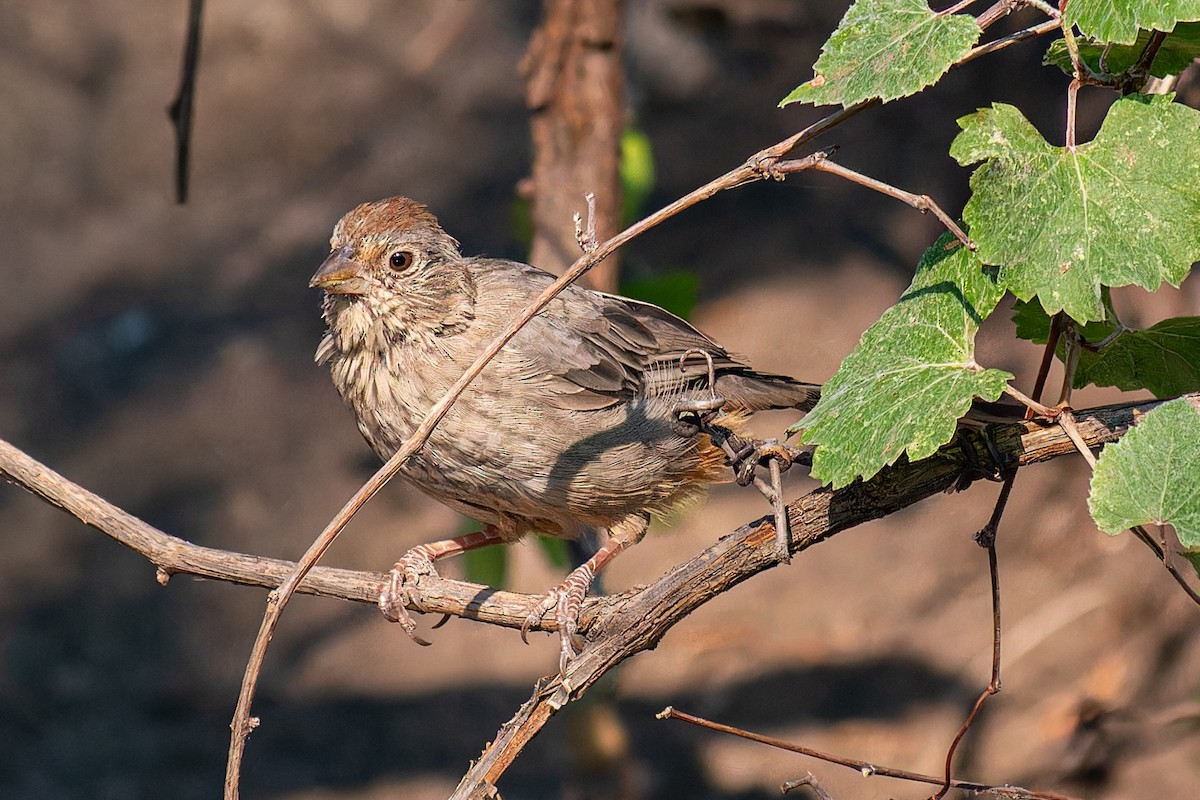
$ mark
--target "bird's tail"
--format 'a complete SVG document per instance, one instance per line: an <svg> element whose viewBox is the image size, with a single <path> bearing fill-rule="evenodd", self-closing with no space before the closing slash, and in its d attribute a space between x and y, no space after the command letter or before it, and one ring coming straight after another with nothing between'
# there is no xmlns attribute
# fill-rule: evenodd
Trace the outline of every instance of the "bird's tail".
<svg viewBox="0 0 1200 800"><path fill-rule="evenodd" d="M794 408L807 412L815 406L820 397L821 386L802 382L786 376L748 372L728 372L718 376L716 382L716 392L733 406L753 411Z"/></svg>

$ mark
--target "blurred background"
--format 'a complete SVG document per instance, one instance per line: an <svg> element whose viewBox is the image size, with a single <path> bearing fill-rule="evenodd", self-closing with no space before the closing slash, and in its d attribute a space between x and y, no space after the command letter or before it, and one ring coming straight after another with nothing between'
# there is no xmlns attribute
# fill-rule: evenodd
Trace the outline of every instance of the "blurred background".
<svg viewBox="0 0 1200 800"><path fill-rule="evenodd" d="M100 0L62 5L12 0L0 6L0 275L0 436L151 524L199 544L294 559L377 464L312 354L321 332L318 293L307 288L337 218L356 203L401 193L426 201L467 252L523 258L516 186L530 171L529 119L517 68L541 12L535 3L266 0L252 4L208 3L204 24L189 204L174 204L172 133L165 110L177 90L187 4ZM810 768L837 797L921 796L922 791L652 717L664 704L842 755L937 773L952 735L988 677L991 633L986 557L970 538L986 521L998 487L985 483L848 532L710 602L596 693L609 703L556 717L500 783L505 796L529 798L765 798ZM0 487L0 796L8 798L212 798L219 794L236 690L263 608L264 592L177 576L164 589L144 559L13 487ZM991 701L960 753L960 776L1102 798L1193 797L1200 782L1200 742L1194 736L1200 687L1200 615L1137 541L1098 534L1086 513L1086 471L1076 458L1023 471L998 542L1005 604L1005 690ZM453 620L420 649L370 607L299 597L286 614L268 657L243 779L247 797L290 799L445 798L485 743L556 663L557 640ZM623 277L641 281L682 269L697 277L696 324L761 368L822 382L902 288L939 226L910 208L823 174L729 191L672 220L623 250ZM654 0L628 4L624 33L628 116L653 147L652 209L671 201L822 116L812 108L775 106L810 70L846 3L781 0ZM932 194L953 216L966 200L968 173L945 155L958 118L995 98L1018 105L1054 143L1060 143L1065 76L1038 65L1045 45L1035 41L953 72L932 94L865 113L818 143L840 145L839 162L911 191ZM754 491L726 485L658 530L605 574L614 590L649 581L768 508ZM458 531L456 515L396 483L366 506L325 563L381 571L408 547ZM1013 340L1006 314L986 326L978 359L1031 383L1040 352ZM1118 298L1127 324L1197 311L1196 288ZM510 586L539 593L561 578L536 546L523 543L510 552ZM1083 138L1111 98L1084 93ZM1115 397L1094 390L1076 398L1079 408ZM768 434L793 421L785 416L763 421ZM789 474L791 495L813 485Z"/></svg>

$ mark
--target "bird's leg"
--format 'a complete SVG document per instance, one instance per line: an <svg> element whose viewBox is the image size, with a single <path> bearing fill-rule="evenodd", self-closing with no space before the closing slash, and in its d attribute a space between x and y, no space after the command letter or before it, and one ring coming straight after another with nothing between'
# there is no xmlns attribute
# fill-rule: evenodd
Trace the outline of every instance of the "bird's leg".
<svg viewBox="0 0 1200 800"><path fill-rule="evenodd" d="M431 644L415 634L416 624L407 607L410 603L420 611L420 598L416 588L421 575L438 575L432 562L436 560L505 541L498 527L488 524L481 531L417 546L409 550L396 562L389 575L389 580L381 589L377 603L384 616L390 621L399 623L410 637L420 645Z"/></svg>
<svg viewBox="0 0 1200 800"><path fill-rule="evenodd" d="M628 516L609 528L607 542L582 565L573 570L564 581L545 595L530 611L521 630L522 639L527 641L528 630L537 624L548 611L554 610L560 638L560 672L565 673L569 661L578 651L575 641L583 601L597 573L623 550L639 542L645 535L649 522L648 516L640 514Z"/></svg>
<svg viewBox="0 0 1200 800"><path fill-rule="evenodd" d="M683 354L680 359L681 373L689 356L698 354L707 361L709 398L686 398L677 403L672 412L672 426L682 436L693 436L699 433L706 433L716 445L724 450L737 477L738 484L745 486L752 482L774 507L777 553L784 563L790 562L790 531L782 490L781 474L799 458L808 454L800 448L773 440L747 442L727 428L718 424L726 400L715 393L715 372L712 356L704 350L692 349ZM756 476L756 467L767 466L772 481L769 485Z"/></svg>

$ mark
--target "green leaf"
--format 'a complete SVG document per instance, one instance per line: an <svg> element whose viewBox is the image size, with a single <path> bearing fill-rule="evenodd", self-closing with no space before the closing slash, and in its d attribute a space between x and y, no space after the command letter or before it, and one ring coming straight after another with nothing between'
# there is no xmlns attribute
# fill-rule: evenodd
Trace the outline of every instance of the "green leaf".
<svg viewBox="0 0 1200 800"><path fill-rule="evenodd" d="M1036 295L1048 314L1062 310L1081 323L1104 318L1101 287L1135 284L1154 291L1164 281L1178 286L1200 253L1200 113L1165 96L1132 95L1114 102L1096 138L1072 151L1050 145L1014 107L1000 103L958 120L962 130L951 146L951 155L964 165L984 161L971 176L972 195L963 212L984 263L1001 266L1000 282L1024 301Z"/></svg>
<svg viewBox="0 0 1200 800"><path fill-rule="evenodd" d="M1111 309L1107 320L1090 323L1080 330L1083 340L1094 345L1109 340L1103 347L1096 351L1081 349L1073 383L1076 389L1090 384L1115 387L1125 391L1147 390L1161 399L1200 390L1200 317L1181 317L1164 320L1145 330L1124 330L1118 334L1119 324ZM1038 303L1017 301L1013 316L1018 337L1042 344L1048 340L1050 320ZM1064 360L1065 348L1061 342L1055 352L1060 360Z"/></svg>
<svg viewBox="0 0 1200 800"><path fill-rule="evenodd" d="M934 83L970 50L979 37L980 29L974 18L967 15L940 16L932 12L924 0L857 0L849 9L836 30L825 44L814 68L815 78L798 87L781 102L781 106L796 102L809 102L817 105L840 104L846 106L877 97L885 102L914 93Z"/></svg>
<svg viewBox="0 0 1200 800"><path fill-rule="evenodd" d="M504 587L507 576L507 560L508 550L506 546L492 546L466 551L463 555L465 576L468 581L494 587Z"/></svg>
<svg viewBox="0 0 1200 800"><path fill-rule="evenodd" d="M676 270L637 279L621 282L621 293L625 296L655 304L685 319L691 314L699 296L700 280L694 272Z"/></svg>
<svg viewBox="0 0 1200 800"><path fill-rule="evenodd" d="M627 226L641 217L654 186L655 180L655 167L652 146L649 137L642 131L633 127L627 127L622 134L620 142L621 157L619 167L622 191L623 207L622 212L623 224Z"/></svg>
<svg viewBox="0 0 1200 800"><path fill-rule="evenodd" d="M912 460L928 457L953 437L957 420L967 412L975 396L995 401L1012 375L999 370L981 368L974 361L974 338L979 326L1004 295L991 270L985 270L975 254L958 244L952 235L946 233L923 255L912 284L900 300L866 331L856 349L845 359L836 375L823 387L820 403L795 428L804 430L803 441L815 445L813 475L840 488L860 476L867 479L905 454Z"/></svg>
<svg viewBox="0 0 1200 800"><path fill-rule="evenodd" d="M1133 45L1110 45L1104 41L1093 39L1082 39L1078 41L1078 48L1081 59L1092 71L1101 74L1119 75L1137 63L1152 33L1147 30L1140 30ZM1181 73L1200 55L1200 23L1181 23L1163 42L1150 68L1150 74L1160 78ZM1051 44L1044 58L1043 64L1057 66L1069 75L1073 75L1073 67L1065 40L1060 38Z"/></svg>
<svg viewBox="0 0 1200 800"><path fill-rule="evenodd" d="M1160 398L1170 397L1188 392L1200 391L1200 317L1182 317L1164 320L1148 329L1123 332L1097 352L1082 351L1074 380L1076 388L1091 383L1100 386L1113 386L1125 391L1147 390Z"/></svg>
<svg viewBox="0 0 1200 800"><path fill-rule="evenodd" d="M1181 543L1195 562L1200 549L1200 452L1200 410L1186 397L1162 404L1148 413L1116 443L1108 445L1101 454L1091 480L1089 507L1098 528L1110 534L1116 534L1130 527L1149 523L1173 525Z"/></svg>
<svg viewBox="0 0 1200 800"><path fill-rule="evenodd" d="M1012 317L1016 327L1016 335L1020 338L1039 344L1044 344L1048 341L1051 319L1038 302L1017 300L1014 304ZM1111 303L1110 290L1106 287L1102 287L1102 303L1104 310L1104 316L1102 320L1090 322L1080 328L1076 325L1085 341L1098 344L1118 329L1119 321Z"/></svg>
<svg viewBox="0 0 1200 800"><path fill-rule="evenodd" d="M1150 29L1169 32L1173 30L1177 22L1200 20L1200 0L1071 0L1067 3L1063 18L1064 24L1075 26L1085 35L1105 42L1130 45L1137 38L1139 29Z"/></svg>

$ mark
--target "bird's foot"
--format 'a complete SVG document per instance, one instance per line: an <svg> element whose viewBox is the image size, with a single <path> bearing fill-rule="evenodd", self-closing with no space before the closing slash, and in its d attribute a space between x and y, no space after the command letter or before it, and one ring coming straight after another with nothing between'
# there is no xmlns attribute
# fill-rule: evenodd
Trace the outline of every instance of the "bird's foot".
<svg viewBox="0 0 1200 800"><path fill-rule="evenodd" d="M497 525L489 524L479 531L414 547L404 554L391 570L388 581L381 588L377 603L381 611L388 620L399 623L412 640L421 645L430 644L415 634L416 625L407 607L411 605L418 611L424 611L417 588L420 578L424 576L439 577L433 564L438 559L459 554L485 546L505 542L505 535ZM440 627L450 618L447 614L434 628Z"/></svg>
<svg viewBox="0 0 1200 800"><path fill-rule="evenodd" d="M533 606L521 628L522 639L527 641L527 632L539 623L547 612L553 609L560 639L560 672L564 674L570 661L581 649L577 641L577 631L583 602L595 576L595 571L590 562L573 570L561 584L550 591Z"/></svg>
<svg viewBox="0 0 1200 800"><path fill-rule="evenodd" d="M792 465L798 463L811 465L811 449L772 439L747 441L731 435L727 439L726 451L738 483L744 486L757 482L756 469L761 466L770 469L772 463L776 464L781 472L787 471Z"/></svg>
<svg viewBox="0 0 1200 800"><path fill-rule="evenodd" d="M672 410L671 420L672 428L680 435L686 438L690 438L702 432L707 433L710 426L719 415L726 402L724 398L714 395L707 398L690 398L684 399L677 403Z"/></svg>
<svg viewBox="0 0 1200 800"><path fill-rule="evenodd" d="M417 587L420 578L427 575L438 576L432 560L436 552L428 545L421 545L411 549L398 560L390 572L388 582L382 586L377 602L379 609L389 621L399 623L410 638L419 645L427 646L431 643L416 634L416 623L407 607L410 604L420 609L420 599Z"/></svg>
<svg viewBox="0 0 1200 800"><path fill-rule="evenodd" d="M753 483L773 507L777 554L782 562L790 562L790 527L782 491L782 473L796 463L804 463L811 465L811 448L805 448L772 439L747 442L730 435L722 443L729 457L738 483L744 486ZM770 479L769 483L756 475L759 466L767 467Z"/></svg>

